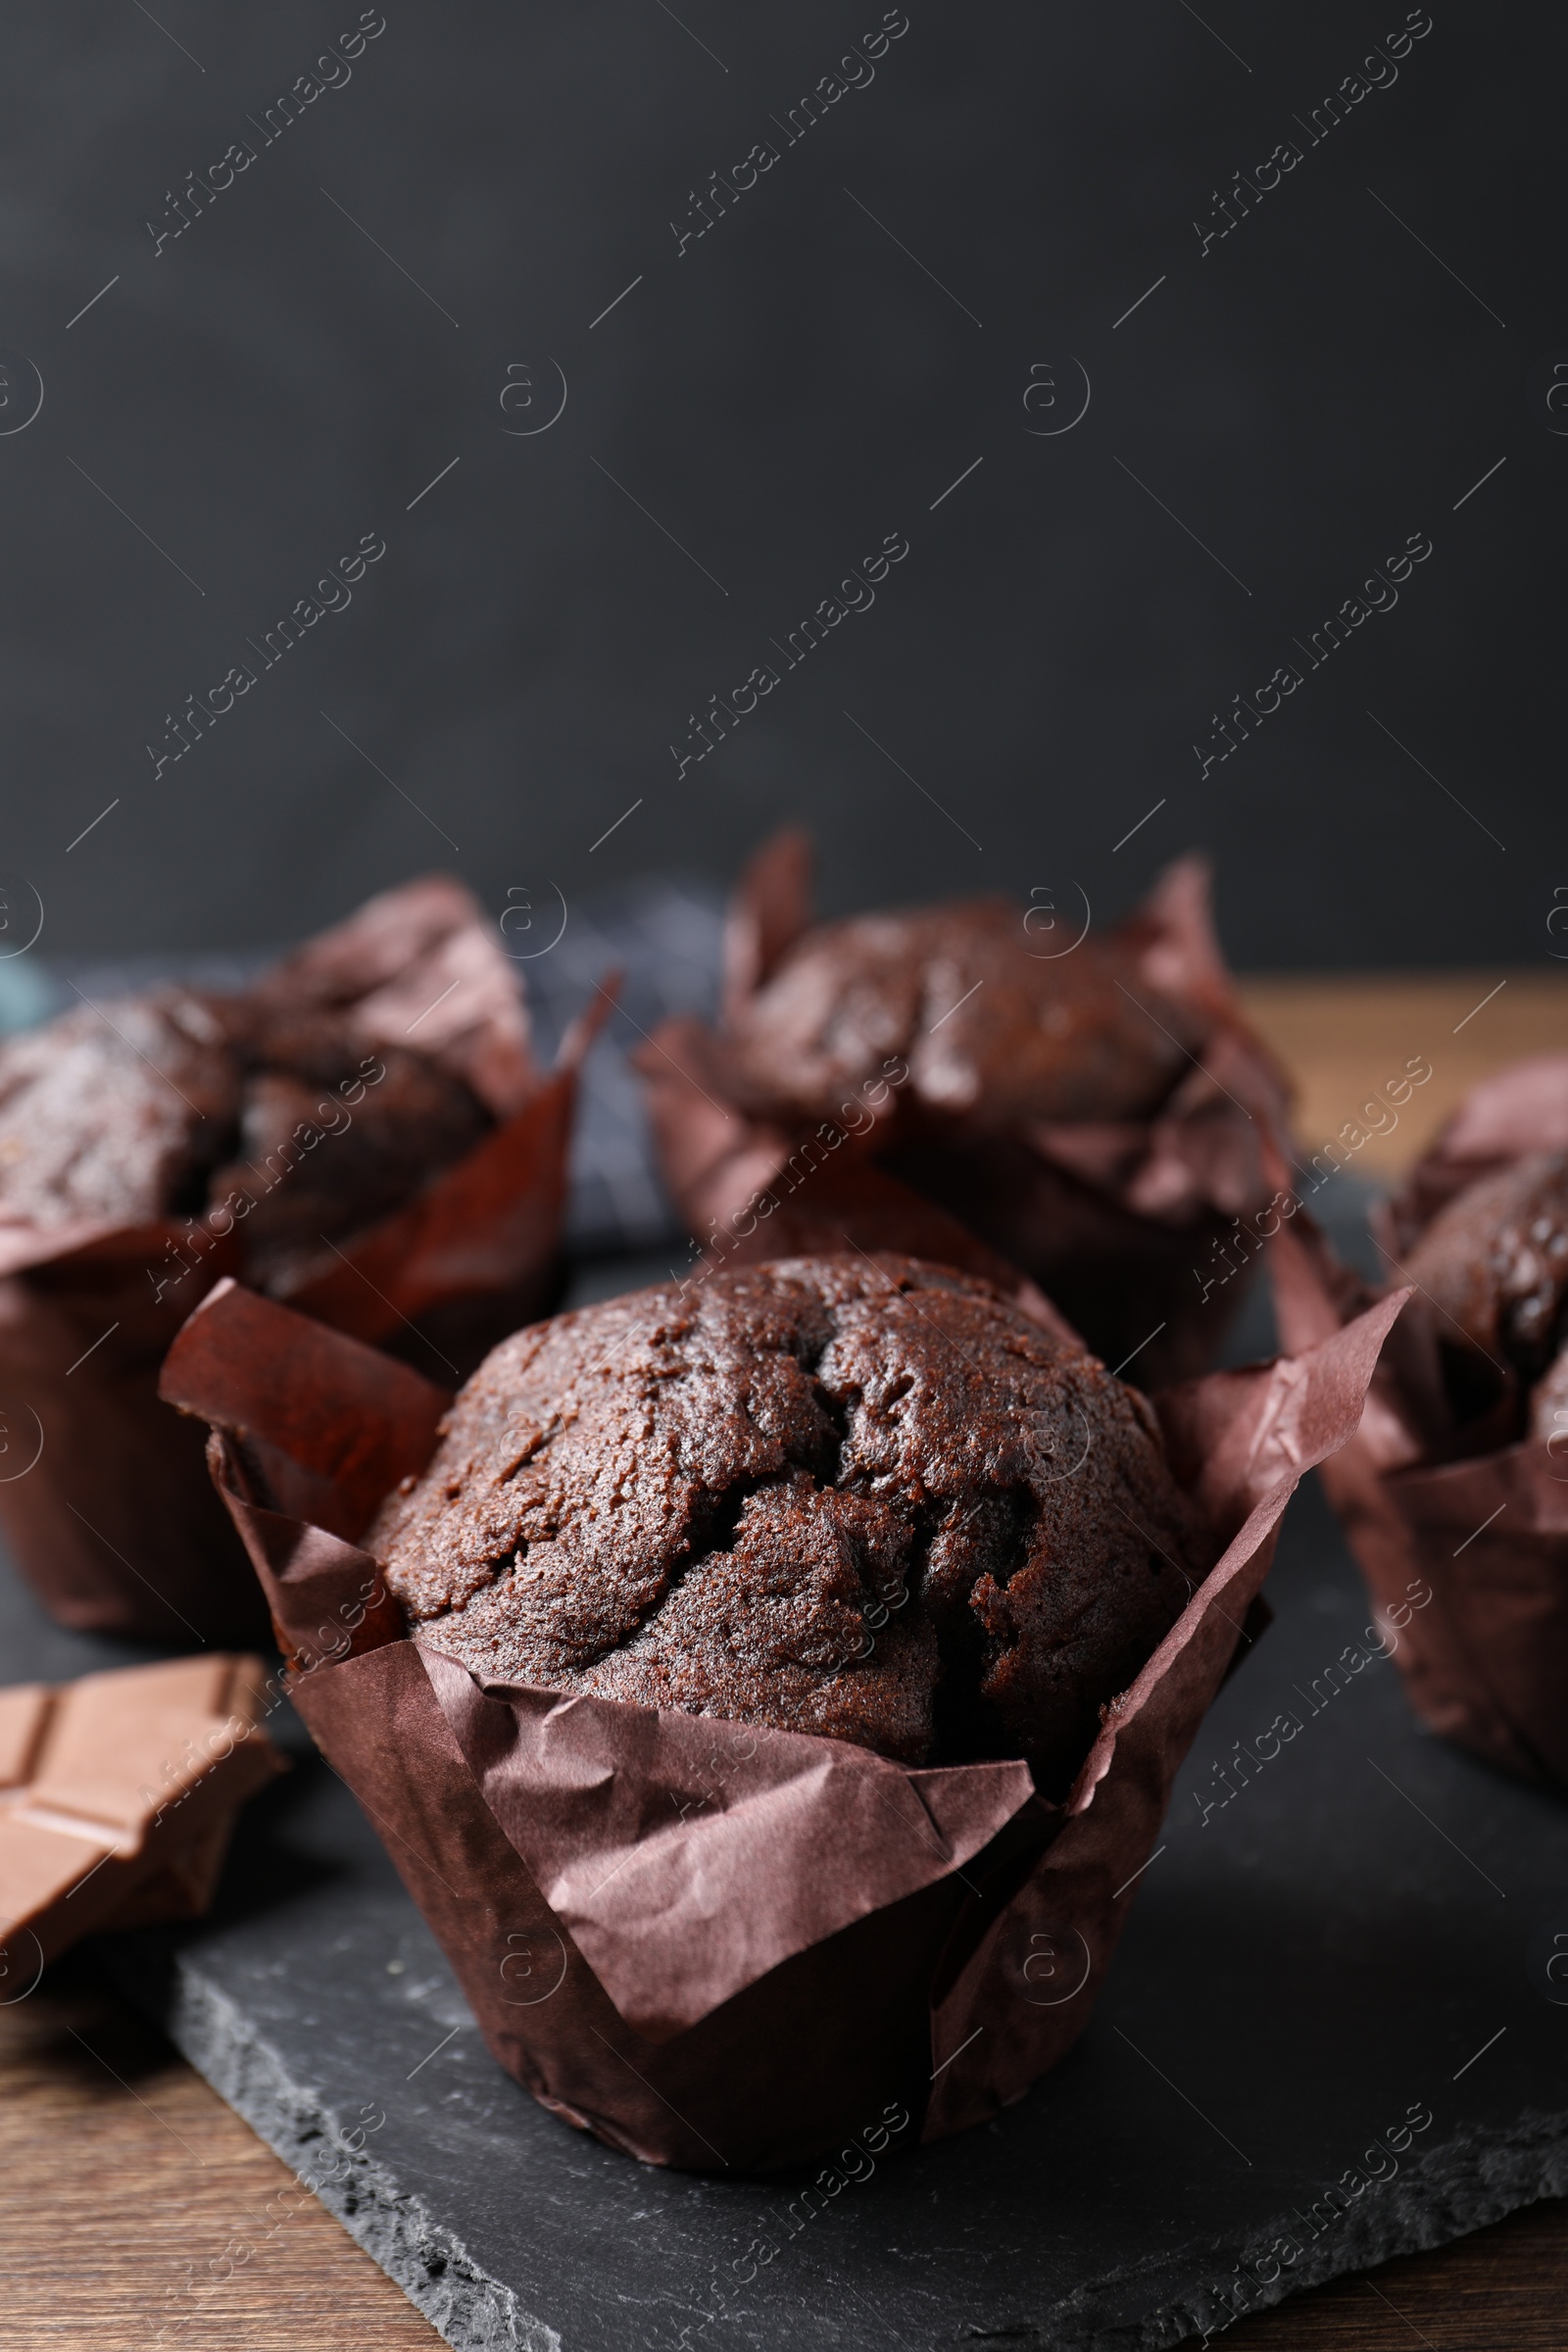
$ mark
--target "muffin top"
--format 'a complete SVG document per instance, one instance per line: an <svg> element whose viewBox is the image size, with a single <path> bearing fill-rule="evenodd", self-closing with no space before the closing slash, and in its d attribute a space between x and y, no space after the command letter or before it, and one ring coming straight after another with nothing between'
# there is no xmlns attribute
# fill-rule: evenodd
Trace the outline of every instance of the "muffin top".
<svg viewBox="0 0 1568 2352"><path fill-rule="evenodd" d="M206 1204L206 1176L239 1119L239 1071L223 1026L207 1000L190 991L170 988L108 1003L101 1011L85 1004L39 1027L0 1043L0 1200L9 1211L47 1226L81 1219L150 1220L171 1213L196 1213Z"/></svg>
<svg viewBox="0 0 1568 2352"><path fill-rule="evenodd" d="M906 1258L858 1254L784 1260L621 1297L521 1331L494 1350L457 1398L430 1465L388 1498L365 1542L423 1639L490 1683L520 1683L847 1740L910 1764L1022 1754L1046 1794L1064 1795L1112 1697L1133 1680L1213 1560L1215 1545L1171 1475L1152 1408L1089 1356L1054 1338L981 1281Z"/></svg>
<svg viewBox="0 0 1568 2352"><path fill-rule="evenodd" d="M1408 1253L1404 1266L1438 1307L1440 1333L1451 1346L1469 1346L1528 1387L1544 1372L1563 1343L1568 1276L1568 1152L1530 1154L1470 1184L1437 1213Z"/></svg>
<svg viewBox="0 0 1568 2352"><path fill-rule="evenodd" d="M322 1255L322 1235L340 1237L382 1216L481 1138L493 1121L469 1087L426 1055L369 1043L344 1015L282 1008L264 1000L168 987L69 1011L48 1024L0 1044L0 1208L47 1227L86 1219L131 1224L179 1215L196 1216L226 1201L244 1224L247 1278L273 1288Z"/></svg>
<svg viewBox="0 0 1568 2352"><path fill-rule="evenodd" d="M832 1117L846 1091L880 1075L888 1058L901 1055L910 1067L909 1101L932 1122L1001 1130L1024 1120L1121 1120L1147 1117L1166 1099L1205 1033L1191 1012L1149 989L1134 952L1122 942L1085 937L1075 950L1053 957L1032 952L1019 907L1001 898L954 903L907 912L864 915L811 929L785 951L771 974L735 1014L728 1041L737 1093L752 1109L799 1118Z"/></svg>

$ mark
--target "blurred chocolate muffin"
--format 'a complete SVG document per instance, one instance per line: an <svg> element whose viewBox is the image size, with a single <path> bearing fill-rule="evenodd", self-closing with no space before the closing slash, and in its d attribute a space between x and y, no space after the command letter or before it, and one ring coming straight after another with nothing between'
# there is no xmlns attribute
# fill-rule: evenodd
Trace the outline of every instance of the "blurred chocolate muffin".
<svg viewBox="0 0 1568 2352"><path fill-rule="evenodd" d="M222 1026L206 1001L190 992L171 987L97 1009L85 1004L39 1028L0 1043L0 1206L42 1225L112 1218L135 1223L205 1206L207 1173L233 1131L239 1108L239 1072Z"/></svg>
<svg viewBox="0 0 1568 2352"><path fill-rule="evenodd" d="M849 1093L880 1076L892 1056L909 1068L901 1123L991 1134L1034 1119L1113 1121L1146 1118L1160 1105L1190 1063L1203 1033L1186 1009L1152 996L1132 950L1116 940L1086 938L1070 956L1050 958L1031 954L1018 907L1005 898L987 898L815 926L788 947L762 985L732 1012L727 1042L737 1101L754 1112L801 1121L832 1118Z"/></svg>
<svg viewBox="0 0 1568 2352"><path fill-rule="evenodd" d="M266 1288L287 1288L336 1241L381 1218L477 1143L494 1122L464 1080L413 1050L368 1045L348 1020L328 1014L281 1011L263 1001L170 987L78 1009L0 1046L0 1210L46 1228L87 1219L128 1224L220 1211L243 1233L247 1279Z"/></svg>
<svg viewBox="0 0 1568 2352"><path fill-rule="evenodd" d="M428 1469L390 1497L365 1541L422 1638L489 1682L522 1683L851 1740L913 1764L1023 1754L1048 1795L1064 1795L1113 1697L1133 1680L1212 1562L1213 1546L1169 1470L1152 1409L1094 1361L1017 1311L986 1283L906 1258L859 1255L784 1260L619 1298L518 1333L494 1351L458 1396Z"/></svg>
<svg viewBox="0 0 1568 2352"><path fill-rule="evenodd" d="M1440 1339L1451 1352L1469 1350L1527 1389L1541 1377L1564 1344L1568 1280L1568 1152L1532 1153L1466 1186L1432 1218L1404 1260L1409 1278L1419 1284L1438 1309Z"/></svg>
<svg viewBox="0 0 1568 2352"><path fill-rule="evenodd" d="M746 865L729 905L719 1022L674 1017L635 1053L664 1182L693 1233L721 1252L728 1230L744 1236L760 1196L791 1192L838 1150L872 1160L1034 1282L1104 1360L1150 1388L1193 1376L1214 1357L1244 1287L1220 1246L1270 1200L1263 1139L1284 1121L1290 1088L1280 1068L1244 1022L1212 926L1205 861L1179 859L1112 932L1065 922L1050 906L990 897L814 925L809 841L789 831L764 844Z"/></svg>

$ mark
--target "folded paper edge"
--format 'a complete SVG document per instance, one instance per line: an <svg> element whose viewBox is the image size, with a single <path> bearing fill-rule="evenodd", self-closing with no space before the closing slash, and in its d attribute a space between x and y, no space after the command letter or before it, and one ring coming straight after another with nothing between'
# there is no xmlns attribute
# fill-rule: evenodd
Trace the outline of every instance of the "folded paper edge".
<svg viewBox="0 0 1568 2352"><path fill-rule="evenodd" d="M1389 1461L1363 1433L1325 1467L1324 1486L1378 1612L1410 1606L1412 1582L1427 1586L1420 1619L1409 1622L1395 1653L1409 1703L1428 1728L1529 1783L1568 1793L1568 1775L1544 1756L1531 1710L1497 1688L1476 1628L1465 1620L1452 1588L1452 1564L1415 1516L1424 1499L1442 1505L1447 1492L1476 1479L1500 1491L1541 1446L1529 1437L1479 1454L1439 1461ZM1369 1287L1341 1262L1325 1235L1311 1223L1305 1236L1283 1229L1269 1246L1281 1320L1299 1330L1327 1325ZM1564 1546L1563 1584L1568 1588L1568 1533L1514 1521L1508 1531L1532 1544L1556 1534ZM1407 1433L1419 1430L1417 1402L1399 1393L1395 1371L1396 1396L1386 1409Z"/></svg>
<svg viewBox="0 0 1568 2352"><path fill-rule="evenodd" d="M913 1793L920 1820L905 1822L923 1845L922 1826L931 1833L931 1854L898 1886L861 1900L867 1878L856 1878L857 1892L828 1924L787 1931L718 1979L710 1998L646 2010L627 1986L637 1968L627 1930L592 1910L556 1906L548 1865L514 1838L504 1817L513 1810L490 1801L488 1768L474 1751L475 1698L514 1709L521 1698L531 1725L559 1714L562 1694L543 1686L508 1685L488 1690L466 1666L434 1644L416 1642L430 1686L479 1790L519 1858L629 2027L656 2043L674 2038L790 1960L875 1913L956 1876L1035 1800L1028 1769L1015 1758L941 1767L905 1767L868 1749L815 1736L769 1729L766 1746L797 1767L742 1795L739 1803L769 1805L806 1782L817 1784L812 1806L838 1811L848 1784L858 1779L896 1781ZM569 1703L612 1726L618 1720L643 1725L651 1741L685 1745L697 1721L715 1748L750 1738L755 1754L757 1728L722 1717L702 1717L622 1701L580 1696ZM944 1787L969 1775L982 1776L970 1821L950 1828L942 1819ZM648 1840L640 1838L618 1859L614 1840L594 1848L595 1866L606 1866L601 1887L612 1882ZM696 1844L713 1826L701 1820L673 1822L658 1831L659 1838ZM682 1776L678 1754L663 1763L668 1777Z"/></svg>

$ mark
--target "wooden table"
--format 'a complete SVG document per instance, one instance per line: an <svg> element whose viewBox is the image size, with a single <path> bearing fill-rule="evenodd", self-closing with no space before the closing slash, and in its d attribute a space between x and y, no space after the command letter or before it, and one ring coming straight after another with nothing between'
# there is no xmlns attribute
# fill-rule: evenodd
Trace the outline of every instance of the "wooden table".
<svg viewBox="0 0 1568 2352"><path fill-rule="evenodd" d="M1306 979L1271 976L1245 982L1242 991L1248 1013L1298 1080L1296 1128L1306 1156L1322 1149L1411 1062L1427 1061L1432 1069L1382 1136L1372 1136L1349 1163L1358 1174L1384 1180L1396 1176L1415 1158L1473 1085L1490 1072L1526 1054L1568 1050L1568 959L1557 965L1543 958L1542 965L1521 970L1466 969L1423 976L1390 973ZM1361 1125L1384 1125L1385 1109L1374 1108Z"/></svg>
<svg viewBox="0 0 1568 2352"><path fill-rule="evenodd" d="M293 2181L285 2168L157 2034L95 1989L87 1965L69 1963L47 1989L0 2012L0 2167L6 2221L0 2239L0 2352L388 2352L439 2342L424 2319L312 2197L296 2190L281 2224L263 2218ZM1299 1080L1298 1130L1309 1152L1338 1132L1374 1091L1416 1056L1433 1070L1398 1126L1355 1155L1359 1170L1390 1177L1407 1164L1478 1076L1522 1054L1568 1047L1568 965L1520 971L1250 982L1244 991L1250 1013ZM1225 2340L1243 2352L1386 2352L1423 2342L1437 2352L1559 2352L1568 2342L1568 2203L1541 2204L1445 2249L1339 2281L1232 2328Z"/></svg>

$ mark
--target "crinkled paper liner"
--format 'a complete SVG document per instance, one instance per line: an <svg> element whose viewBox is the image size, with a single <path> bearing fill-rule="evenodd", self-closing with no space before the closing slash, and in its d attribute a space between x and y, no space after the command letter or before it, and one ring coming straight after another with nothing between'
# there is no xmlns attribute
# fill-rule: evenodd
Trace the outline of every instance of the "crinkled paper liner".
<svg viewBox="0 0 1568 2352"><path fill-rule="evenodd" d="M1438 1368L1437 1343L1443 1325L1423 1296L1415 1298L1390 1341L1358 1435L1320 1469L1321 1480L1365 1577L1415 1710L1431 1729L1525 1780L1568 1795L1568 1465L1533 1437L1463 1458ZM1463 1184L1529 1150L1568 1144L1568 1055L1521 1063L1477 1088L1406 1185L1395 1211L1407 1242ZM1268 1244L1282 1342L1296 1350L1319 1342L1367 1309L1377 1293L1337 1260L1324 1236L1301 1211Z"/></svg>
<svg viewBox="0 0 1568 2352"><path fill-rule="evenodd" d="M1195 1375L1214 1359L1244 1286L1207 1307L1201 1283L1217 1242L1268 1200L1261 1138L1288 1105L1289 1081L1242 1017L1213 929L1206 862L1190 857L1174 863L1118 934L1134 950L1147 988L1194 1008L1211 1025L1203 1049L1155 1118L1129 1122L1032 1122L1005 1136L959 1134L941 1147L900 1139L897 1071L846 1096L839 1118L803 1137L754 1116L734 1099L724 1036L688 1017L667 1022L632 1056L644 1080L653 1136L666 1184L689 1227L718 1257L735 1250L738 1229L811 1183L824 1158L888 1157L888 1167L1034 1281L1109 1364L1137 1354L1129 1375L1148 1387ZM769 842L749 866L733 899L726 935L724 1015L732 1023L809 920L809 846L796 833ZM853 1237L864 1247L899 1246L863 1219Z"/></svg>
<svg viewBox="0 0 1568 2352"><path fill-rule="evenodd" d="M1398 1238L1406 1247L1457 1192L1484 1175L1531 1152L1568 1150L1568 1054L1544 1054L1526 1057L1499 1070L1473 1088L1406 1177L1391 1205Z"/></svg>
<svg viewBox="0 0 1568 2352"><path fill-rule="evenodd" d="M930 2140L988 2119L1057 2062L1084 2027L1196 1727L1229 1667L1272 1555L1277 1522L1302 1472L1351 1436L1396 1298L1295 1360L1217 1374L1155 1397L1172 1463L1226 1549L1106 1722L1064 1805L1043 1802L1018 1760L910 1770L853 1744L525 1687L482 1686L432 1642L408 1639L373 1559L356 1544L383 1492L427 1461L448 1397L407 1368L225 1284L191 1318L165 1366L164 1394L213 1424L210 1459L296 1666L292 1695L322 1751L356 1791L440 1941L499 2063L550 2110L642 2159L698 2170L781 2168L820 2154L897 2101Z"/></svg>
<svg viewBox="0 0 1568 2352"><path fill-rule="evenodd" d="M0 1214L0 1529L21 1572L56 1620L80 1629L172 1642L248 1643L265 1638L268 1624L244 1553L205 1473L200 1434L157 1399L157 1369L179 1325L213 1281L244 1273L244 1226L222 1207L202 1219L44 1227ZM383 895L264 974L250 993L276 1005L351 1014L368 1044L404 1044L413 1024L420 1047L474 1087L499 1123L474 1149L391 1215L354 1237L290 1300L311 1315L437 1372L462 1378L503 1335L550 1305L563 1213L577 1066L612 1001L607 989L564 1042L554 1073L541 1073L529 1052L526 1014L513 967L472 897L456 881L435 875Z"/></svg>

